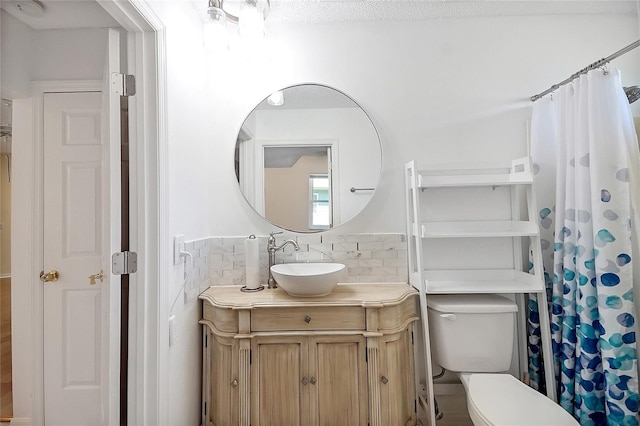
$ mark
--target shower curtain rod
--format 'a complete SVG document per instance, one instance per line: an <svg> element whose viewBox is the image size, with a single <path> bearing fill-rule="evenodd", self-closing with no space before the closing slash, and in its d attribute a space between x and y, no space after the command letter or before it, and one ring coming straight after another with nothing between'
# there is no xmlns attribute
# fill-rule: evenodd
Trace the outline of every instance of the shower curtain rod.
<svg viewBox="0 0 640 426"><path fill-rule="evenodd" d="M548 89L538 94L531 97L531 101L534 102L546 95L554 91L560 87L572 81L581 75L600 67L608 63L614 59L640 46L640 40L638 40L633 43L614 53L591 64L562 81L552 86Z"/></svg>

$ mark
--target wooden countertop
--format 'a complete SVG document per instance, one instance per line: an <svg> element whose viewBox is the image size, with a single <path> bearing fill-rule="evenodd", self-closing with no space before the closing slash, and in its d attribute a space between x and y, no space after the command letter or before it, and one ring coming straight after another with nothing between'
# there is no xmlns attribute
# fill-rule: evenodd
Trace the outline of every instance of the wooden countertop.
<svg viewBox="0 0 640 426"><path fill-rule="evenodd" d="M338 284L332 293L326 296L318 297L298 297L290 296L282 288L270 289L266 288L261 291L252 293L240 291L241 286L211 286L198 297L214 306L233 309L250 309L262 307L274 307L285 306L289 307L302 306L347 306L380 307L396 305L413 296L417 296L417 291L408 284L398 283L393 284L387 283L368 283L348 284Z"/></svg>

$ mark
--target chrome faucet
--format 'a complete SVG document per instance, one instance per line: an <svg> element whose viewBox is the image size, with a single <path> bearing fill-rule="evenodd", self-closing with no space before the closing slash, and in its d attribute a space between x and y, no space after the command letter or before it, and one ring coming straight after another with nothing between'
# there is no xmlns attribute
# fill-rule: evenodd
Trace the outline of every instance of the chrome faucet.
<svg viewBox="0 0 640 426"><path fill-rule="evenodd" d="M268 277L268 288L276 288L277 284L275 280L272 275L271 268L275 263L275 252L282 249L289 244L293 245L294 249L297 251L299 250L299 246L295 240L291 239L285 241L279 246L276 245L276 240L275 235L283 232L272 232L268 238L267 247L269 264L268 265L269 270Z"/></svg>

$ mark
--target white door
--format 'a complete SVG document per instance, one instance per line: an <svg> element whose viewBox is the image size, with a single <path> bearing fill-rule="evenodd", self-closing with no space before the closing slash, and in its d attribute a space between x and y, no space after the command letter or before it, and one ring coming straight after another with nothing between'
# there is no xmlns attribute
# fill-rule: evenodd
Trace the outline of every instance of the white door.
<svg viewBox="0 0 640 426"><path fill-rule="evenodd" d="M44 242L44 273L58 270L59 280L44 282L44 416L46 425L83 426L118 423L119 368L119 277L111 275L111 252L119 250L120 214L119 129L119 98L106 89L102 92L51 93L44 94ZM117 47L117 37L110 33L110 44ZM110 73L106 73L106 82L110 82Z"/></svg>

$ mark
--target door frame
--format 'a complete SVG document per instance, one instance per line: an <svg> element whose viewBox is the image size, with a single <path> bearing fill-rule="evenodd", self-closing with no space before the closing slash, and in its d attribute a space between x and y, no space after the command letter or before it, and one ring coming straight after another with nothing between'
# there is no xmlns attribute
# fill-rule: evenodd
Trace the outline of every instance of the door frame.
<svg viewBox="0 0 640 426"><path fill-rule="evenodd" d="M160 331L162 314L168 310L168 278L170 274L170 249L168 206L168 155L166 61L165 27L144 0L97 0L100 5L118 21L127 33L128 73L136 76L137 94L130 98L129 112L130 154L130 236L131 250L138 253L138 272L130 276L131 287L129 337L128 424L166 424L168 416L168 334ZM14 355L25 359L13 366L13 377L24 377L25 381L14 395L14 407L19 406L21 412L15 413L10 425L44 425L43 348L43 288L38 276L43 262L42 166L43 157L42 106L44 93L52 91L72 91L102 90L102 81L48 81L33 83L31 124L24 127L26 142L24 164L18 165L31 172L25 183L29 195L18 204L19 212L28 215L22 223L30 229L21 229L20 267L25 283L20 290L20 314L12 329L25 334L13 347ZM109 390L112 400L119 401L119 388ZM119 418L110 416L109 424L118 424Z"/></svg>

